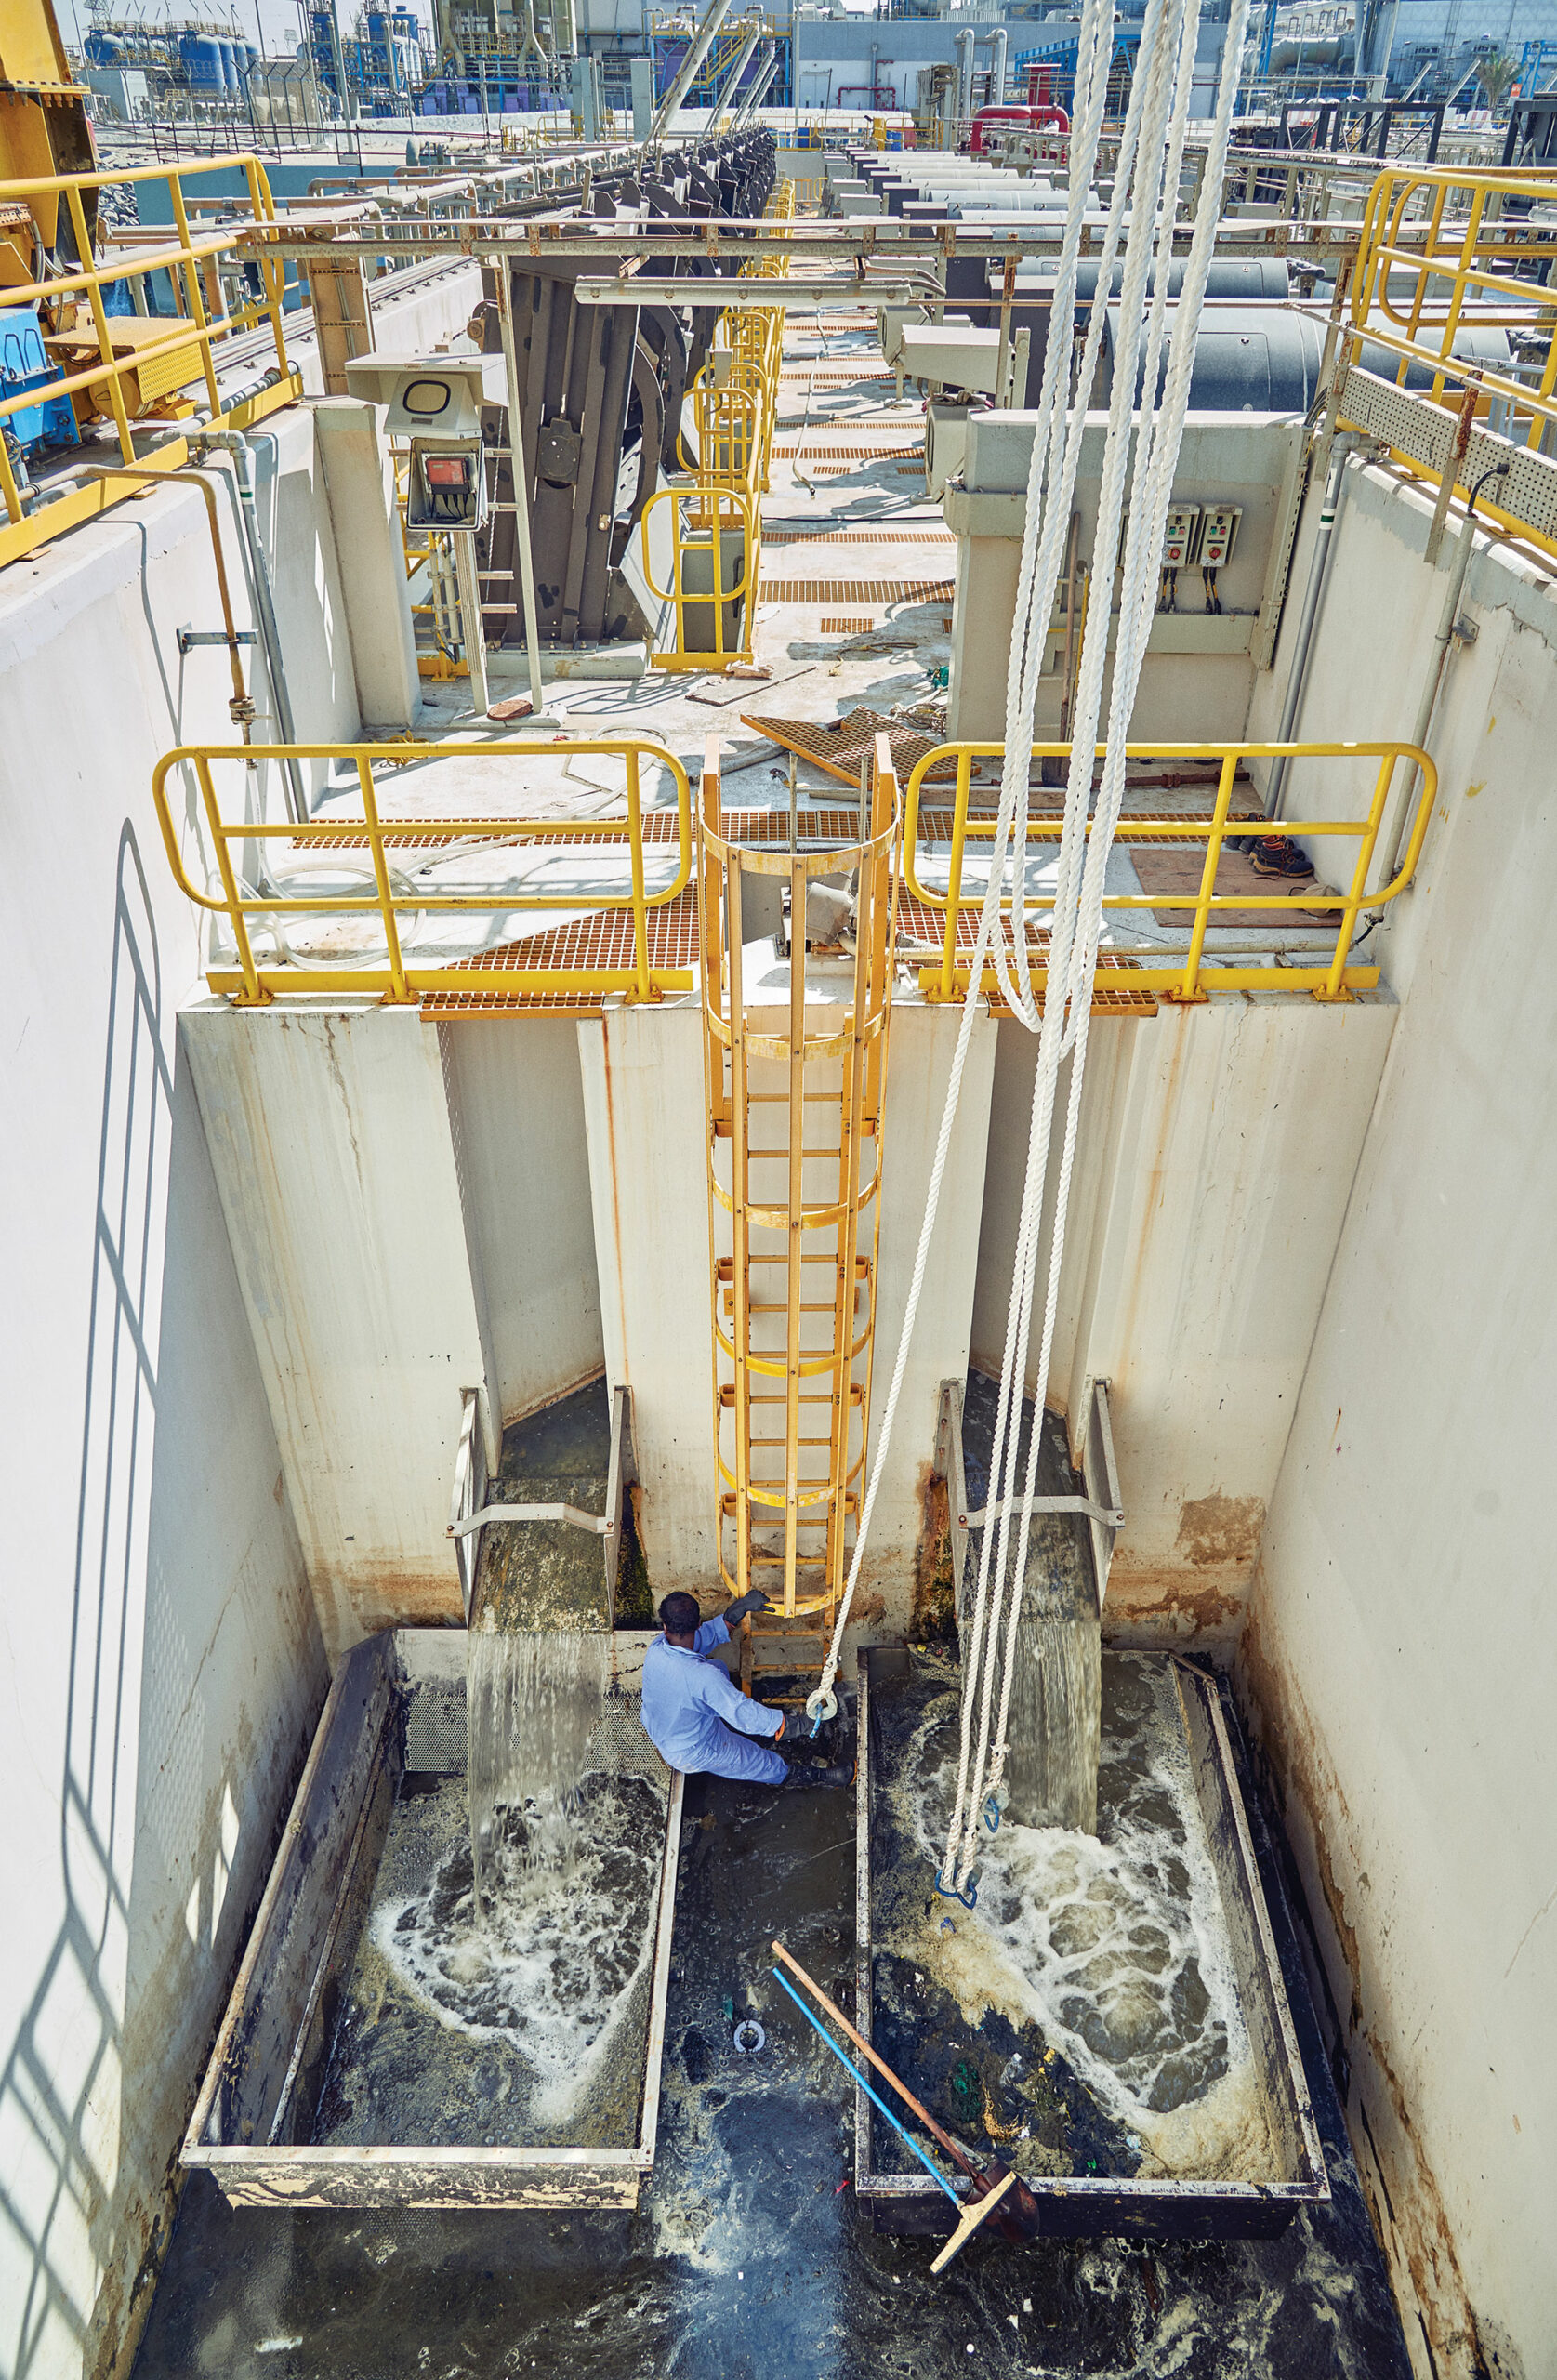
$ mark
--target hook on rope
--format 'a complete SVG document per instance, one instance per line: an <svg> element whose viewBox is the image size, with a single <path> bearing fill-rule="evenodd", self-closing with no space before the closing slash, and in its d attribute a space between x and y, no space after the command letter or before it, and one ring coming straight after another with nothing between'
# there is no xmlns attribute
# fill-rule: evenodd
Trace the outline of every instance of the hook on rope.
<svg viewBox="0 0 1557 2380"><path fill-rule="evenodd" d="M966 1890L958 1890L956 1884L945 1880L944 1871L937 1871L934 1881L934 1890L940 1897L955 1900L970 1911L977 1908L977 1883L979 1871L976 1868L970 1871Z"/></svg>
<svg viewBox="0 0 1557 2380"><path fill-rule="evenodd" d="M1006 1802L1005 1789L1001 1787L990 1792L985 1798L983 1809L983 1818L987 1831L992 1836L997 1833Z"/></svg>
<svg viewBox="0 0 1557 2380"><path fill-rule="evenodd" d="M811 1735L813 1739L819 1732L822 1725L837 1716L838 1705L836 1694L829 1688L818 1687L806 1700L805 1709L811 1722Z"/></svg>

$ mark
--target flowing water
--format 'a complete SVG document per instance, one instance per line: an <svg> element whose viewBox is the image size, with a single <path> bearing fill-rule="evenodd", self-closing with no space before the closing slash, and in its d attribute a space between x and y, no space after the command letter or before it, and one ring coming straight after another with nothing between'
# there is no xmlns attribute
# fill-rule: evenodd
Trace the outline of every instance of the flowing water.
<svg viewBox="0 0 1557 2380"><path fill-rule="evenodd" d="M478 1608L468 1646L468 1778L470 1839L477 1911L490 1911L514 1872L514 1844L501 1862L495 1857L499 1812L523 1812L521 1863L567 1870L577 1853L577 1795L603 1711L610 1676L611 1638L603 1633L533 1633L483 1624Z"/></svg>
<svg viewBox="0 0 1557 2380"><path fill-rule="evenodd" d="M1009 1808L996 1835L984 1837L974 1911L929 1897L924 1886L941 1858L956 1781L959 1704L956 1666L933 1656L918 1658L909 1679L883 1686L871 1707L881 1732L872 1867L878 1989L902 2053L965 2128L971 2111L1024 2169L1269 2178L1273 2155L1170 1665L1147 1657L1111 1654L1103 1659L1097 1831L1020 1823Z"/></svg>

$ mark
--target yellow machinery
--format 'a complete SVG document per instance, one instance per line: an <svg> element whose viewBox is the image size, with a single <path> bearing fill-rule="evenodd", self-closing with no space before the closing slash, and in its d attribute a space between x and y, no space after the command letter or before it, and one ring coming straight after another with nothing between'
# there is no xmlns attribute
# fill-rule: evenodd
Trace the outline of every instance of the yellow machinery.
<svg viewBox="0 0 1557 2380"><path fill-rule="evenodd" d="M751 1620L743 1625L742 1684L762 1670L815 1672L842 1593L864 1478L877 1292L882 1123L895 925L899 802L889 750L881 736L862 813L753 813L735 832L721 809L717 769L704 774L698 872L706 1075L720 1575L732 1596L759 1586L772 1604L755 1636L786 1639L786 1651L768 1663L756 1659ZM855 876L852 964L835 989L807 981L807 893L817 879ZM792 956L786 989L772 1006L746 980L761 892L788 891ZM816 1659L796 1659L795 1639L815 1637Z"/></svg>
<svg viewBox="0 0 1557 2380"><path fill-rule="evenodd" d="M0 0L0 184L93 172L95 151L83 89L74 83L49 0ZM34 281L39 247L48 256L59 255L76 260L70 218L62 216L58 191L0 199L0 290L13 289ZM95 222L96 194L92 193L90 220Z"/></svg>

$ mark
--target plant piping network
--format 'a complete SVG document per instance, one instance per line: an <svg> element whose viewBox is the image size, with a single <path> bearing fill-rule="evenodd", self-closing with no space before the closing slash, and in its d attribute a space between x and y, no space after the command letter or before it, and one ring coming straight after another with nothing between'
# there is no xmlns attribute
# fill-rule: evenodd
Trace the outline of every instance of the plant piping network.
<svg viewBox="0 0 1557 2380"><path fill-rule="evenodd" d="M851 1567L819 1685L806 1702L814 1726L836 1707L833 1686L899 1402L986 960L992 962L1002 998L1039 1047L990 1472L992 1508L983 1528L963 1683L957 1787L937 1886L958 1898L971 1897L978 1813L1004 1778L1009 1710L1041 1434L1036 1416L1020 1496L1016 1472L1042 1213L1061 1064L1072 1059L1036 1380L1046 1382L1051 1355L1107 867L1126 787L1126 740L1155 603L1157 575L1215 234L1249 0L1234 0L1223 47L1211 140L1163 377L1170 265L1200 15L1200 0L1148 0L1073 403L1067 387L1084 212L1101 134L1113 46L1113 0L1082 0L1066 218L1033 442L1008 690L1003 772L988 874L898 1350L858 1526ZM1035 991L1028 955L1026 876L1031 741L1039 672L1064 553L1086 418L1122 234L1125 251L1093 560L1094 585L1122 585L1102 775L1090 836L1088 827L1111 618L1106 604L1089 606L1080 656L1044 997Z"/></svg>

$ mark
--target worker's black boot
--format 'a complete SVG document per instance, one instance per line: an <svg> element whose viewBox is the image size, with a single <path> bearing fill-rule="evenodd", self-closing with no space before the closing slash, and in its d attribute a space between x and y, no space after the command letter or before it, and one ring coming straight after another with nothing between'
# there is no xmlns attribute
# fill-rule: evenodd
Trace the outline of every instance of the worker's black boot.
<svg viewBox="0 0 1557 2380"><path fill-rule="evenodd" d="M851 1761L825 1765L807 1765L797 1761L791 1763L781 1791L808 1790L813 1788L838 1788L850 1785L854 1780L855 1764Z"/></svg>

